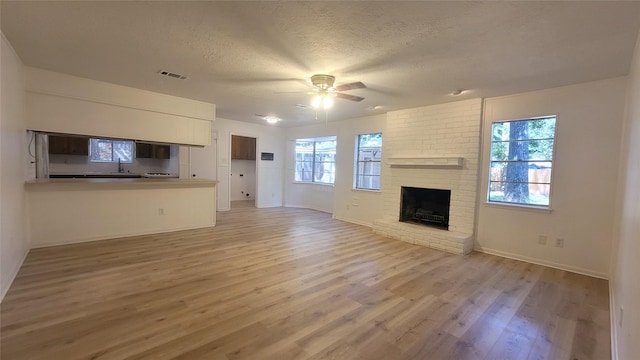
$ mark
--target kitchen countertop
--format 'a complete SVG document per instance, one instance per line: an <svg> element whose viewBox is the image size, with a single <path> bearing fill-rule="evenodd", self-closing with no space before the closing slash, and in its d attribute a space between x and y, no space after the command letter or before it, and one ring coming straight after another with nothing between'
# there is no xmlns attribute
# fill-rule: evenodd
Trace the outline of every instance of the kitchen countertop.
<svg viewBox="0 0 640 360"><path fill-rule="evenodd" d="M179 178L178 174L163 173L162 172L163 176L157 176L161 173L148 173L140 174L142 173L120 172L56 172L49 174L49 178L139 178L143 177L148 178Z"/></svg>
<svg viewBox="0 0 640 360"><path fill-rule="evenodd" d="M215 186L218 182L217 180L205 179L189 179L167 178L62 178L58 179L37 179L26 181L25 186L30 189L56 187L61 189L76 188L86 189L89 188L108 188L112 187L125 188L135 188L164 187L168 188L175 187L206 187Z"/></svg>
<svg viewBox="0 0 640 360"><path fill-rule="evenodd" d="M84 173L80 174L76 173L53 173L49 175L49 179L64 178L139 178L144 177L140 174L124 173Z"/></svg>

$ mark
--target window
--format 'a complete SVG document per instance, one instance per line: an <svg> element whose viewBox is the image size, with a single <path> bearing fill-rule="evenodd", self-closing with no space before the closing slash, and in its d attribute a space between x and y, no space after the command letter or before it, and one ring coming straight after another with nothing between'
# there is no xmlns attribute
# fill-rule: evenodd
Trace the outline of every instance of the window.
<svg viewBox="0 0 640 360"><path fill-rule="evenodd" d="M123 163L132 163L133 159L133 141L123 140L111 140L92 138L90 140L90 156L91 162L118 162L119 160Z"/></svg>
<svg viewBox="0 0 640 360"><path fill-rule="evenodd" d="M361 189L380 190L380 184L381 162L382 138L382 133L373 133L369 134L362 134L357 136L356 170L355 173L355 189Z"/></svg>
<svg viewBox="0 0 640 360"><path fill-rule="evenodd" d="M309 182L329 184L334 184L335 176L336 137L326 137L328 138L305 139L296 139L296 148L295 181L300 182Z"/></svg>
<svg viewBox="0 0 640 360"><path fill-rule="evenodd" d="M554 147L556 116L544 117L512 121L496 122L492 124L492 130L490 172L488 202L518 204L548 207L550 203L551 177Z"/></svg>

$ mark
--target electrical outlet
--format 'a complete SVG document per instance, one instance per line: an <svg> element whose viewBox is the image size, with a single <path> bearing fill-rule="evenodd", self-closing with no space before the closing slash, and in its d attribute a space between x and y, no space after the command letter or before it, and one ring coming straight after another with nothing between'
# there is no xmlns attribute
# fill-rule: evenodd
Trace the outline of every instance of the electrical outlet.
<svg viewBox="0 0 640 360"><path fill-rule="evenodd" d="M543 235L539 235L538 240L538 244L541 245L546 245L547 241L547 236Z"/></svg>
<svg viewBox="0 0 640 360"><path fill-rule="evenodd" d="M164 215L164 210L163 208L159 208L158 210L158 214L160 215Z"/></svg>
<svg viewBox="0 0 640 360"><path fill-rule="evenodd" d="M564 246L564 238L556 238L555 242L555 246L558 247L563 248Z"/></svg>

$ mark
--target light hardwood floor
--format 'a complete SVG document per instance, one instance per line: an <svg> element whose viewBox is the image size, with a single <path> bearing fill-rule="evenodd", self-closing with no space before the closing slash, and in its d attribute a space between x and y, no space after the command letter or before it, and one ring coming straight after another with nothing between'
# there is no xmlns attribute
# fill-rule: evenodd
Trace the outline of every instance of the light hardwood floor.
<svg viewBox="0 0 640 360"><path fill-rule="evenodd" d="M480 253L462 257L376 236L368 228L331 219L328 214L311 210L281 208L261 209L235 204L232 211L219 213L216 228L112 240L31 250L1 306L1 360L142 359L494 359L610 359L608 292L607 281Z"/></svg>

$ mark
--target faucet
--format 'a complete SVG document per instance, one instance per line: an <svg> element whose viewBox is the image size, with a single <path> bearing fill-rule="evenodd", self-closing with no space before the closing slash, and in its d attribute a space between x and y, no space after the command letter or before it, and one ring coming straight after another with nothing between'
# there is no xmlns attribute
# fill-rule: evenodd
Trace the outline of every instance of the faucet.
<svg viewBox="0 0 640 360"><path fill-rule="evenodd" d="M118 161L118 173L124 173L124 168L121 162L121 158L119 156Z"/></svg>

